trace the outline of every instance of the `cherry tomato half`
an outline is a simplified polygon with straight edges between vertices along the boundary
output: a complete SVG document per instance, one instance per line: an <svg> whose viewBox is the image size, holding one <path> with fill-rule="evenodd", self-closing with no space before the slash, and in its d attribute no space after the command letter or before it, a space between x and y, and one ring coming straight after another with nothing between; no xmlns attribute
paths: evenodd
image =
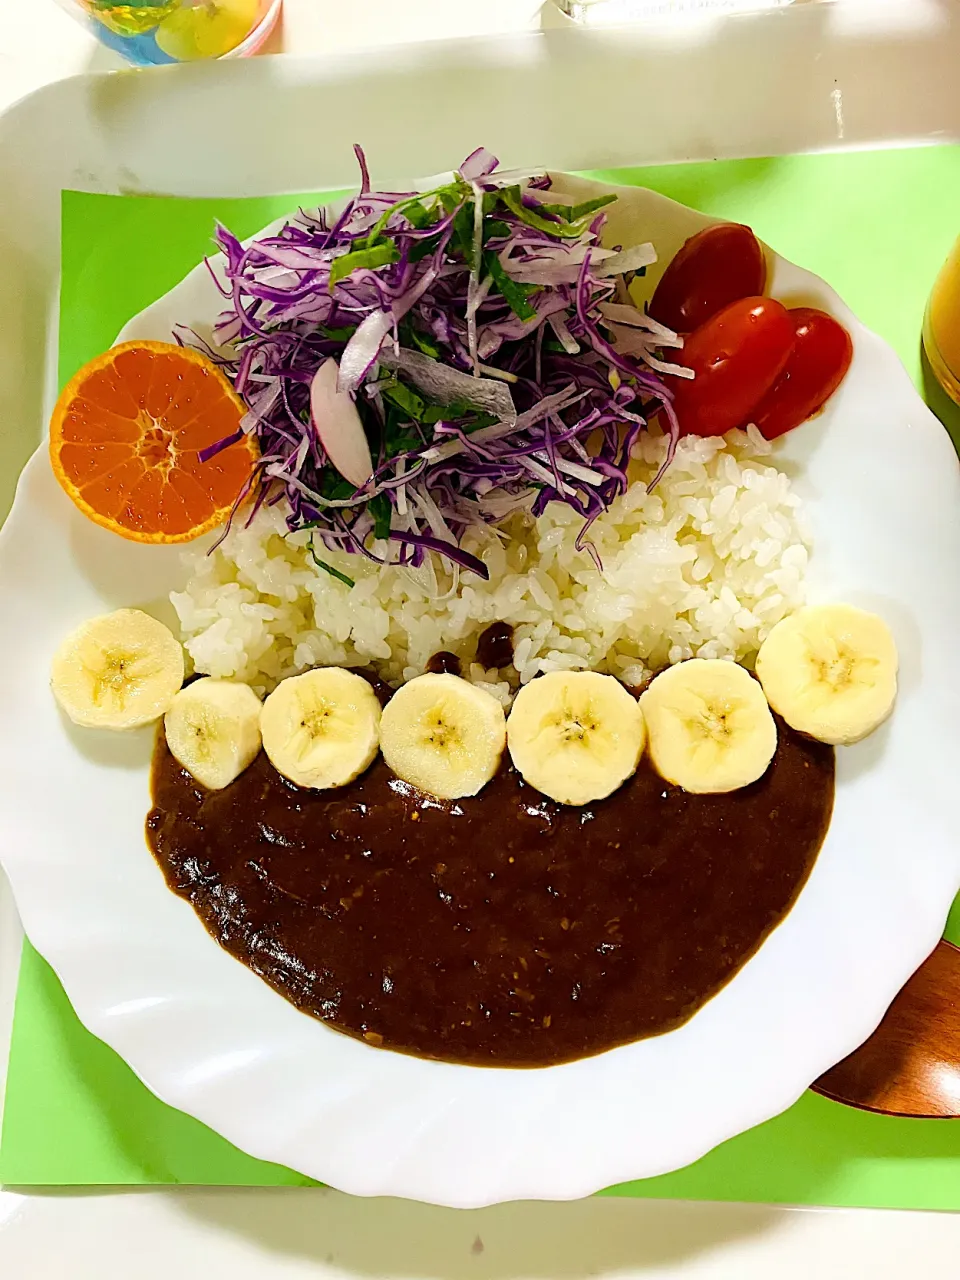
<svg viewBox="0 0 960 1280"><path fill-rule="evenodd" d="M688 336L676 360L695 371L693 381L671 377L667 380L674 390L674 406L683 435L716 436L745 424L785 368L793 348L794 326L787 310L776 300L763 297L752 297L735 300Z"/></svg>
<svg viewBox="0 0 960 1280"><path fill-rule="evenodd" d="M850 365L853 352L852 339L843 326L830 315L812 308L795 308L788 313L794 327L794 345L792 353L779 377L752 414L752 420L767 439L775 439L805 421L821 408L841 383Z"/></svg>
<svg viewBox="0 0 960 1280"><path fill-rule="evenodd" d="M734 223L723 223L706 228L686 241L668 265L655 290L648 309L654 319L680 333L690 333L732 301L762 294L765 286L766 268L762 247L749 227Z"/></svg>

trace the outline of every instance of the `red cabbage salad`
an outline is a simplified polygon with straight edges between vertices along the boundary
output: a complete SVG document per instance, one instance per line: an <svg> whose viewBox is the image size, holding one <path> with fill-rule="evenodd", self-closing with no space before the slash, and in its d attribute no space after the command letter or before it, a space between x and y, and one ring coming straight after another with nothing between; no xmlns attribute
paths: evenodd
<svg viewBox="0 0 960 1280"><path fill-rule="evenodd" d="M538 516L550 501L566 502L585 519L577 546L597 556L589 541L589 524L626 490L630 447L658 411L669 441L664 466L671 460L679 431L662 373L688 373L663 359L663 348L682 346L682 340L629 303L628 281L657 259L651 245L601 247L610 194L576 204L551 195L549 178L499 174L497 159L482 147L470 155L450 181L428 192L372 192L363 153L356 147L363 185L337 216L301 213L276 232L244 244L218 224L220 290L229 301L213 329L221 363L249 408L241 430L256 433L261 455L243 498L255 495L254 509L287 499L289 531L311 529L316 563L347 583L352 580L317 555L317 542L383 563L419 565L429 550L486 579L486 565L460 545L465 530L480 523L491 527L520 509ZM238 432L207 451L209 457L239 438Z"/></svg>

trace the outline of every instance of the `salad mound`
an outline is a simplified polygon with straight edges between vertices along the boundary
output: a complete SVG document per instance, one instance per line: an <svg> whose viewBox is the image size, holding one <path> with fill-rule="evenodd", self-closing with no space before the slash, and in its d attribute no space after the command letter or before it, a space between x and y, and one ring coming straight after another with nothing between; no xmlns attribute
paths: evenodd
<svg viewBox="0 0 960 1280"><path fill-rule="evenodd" d="M311 529L328 550L350 550L379 562L419 565L430 549L486 579L485 564L459 544L469 525L494 524L520 509L539 516L553 500L567 504L584 518L577 545L594 552L587 536L590 525L626 488L630 450L651 416L661 410L670 441L663 466L670 464L679 431L663 375L687 372L662 358L662 349L683 345L677 335L628 303L627 282L657 259L651 245L603 248L601 238L612 193L577 205L550 196L550 178L497 173L498 160L482 147L470 155L450 181L428 192L371 192L363 153L357 146L363 185L334 220L324 212L306 214L245 246L222 225L215 236L223 255L221 290L229 301L213 332L231 354L213 353L250 407L240 431L256 434L262 454L247 490L256 490L255 507L287 497L289 530ZM206 452L210 456L239 439L236 432ZM319 566L346 577L316 555Z"/></svg>

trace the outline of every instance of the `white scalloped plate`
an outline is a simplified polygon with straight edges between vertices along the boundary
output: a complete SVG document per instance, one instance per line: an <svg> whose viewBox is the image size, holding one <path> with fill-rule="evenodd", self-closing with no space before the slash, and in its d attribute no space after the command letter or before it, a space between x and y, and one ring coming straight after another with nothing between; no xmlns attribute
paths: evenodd
<svg viewBox="0 0 960 1280"><path fill-rule="evenodd" d="M849 376L820 419L787 436L778 458L797 478L815 535L812 595L856 602L884 614L895 632L902 659L900 700L890 723L864 744L840 751L834 820L814 870L793 911L731 983L678 1031L574 1063L537 1071L475 1069L424 1061L372 1048L304 1016L216 945L186 903L169 892L144 843L151 733L111 736L73 729L62 720L47 689L50 656L65 633L90 614L125 605L155 605L181 580L178 551L130 544L85 521L59 489L42 450L27 466L0 542L0 657L5 689L0 705L0 850L27 932L58 974L82 1022L118 1051L161 1099L197 1117L245 1150L359 1195L401 1195L456 1207L520 1198L575 1198L620 1181L670 1171L789 1106L812 1080L869 1036L899 988L935 945L960 879L960 839L954 794L960 771L960 688L956 660L960 631L960 473L948 436L919 399L894 352L860 325L823 281L772 255L771 291L780 298L817 304L839 316L854 334L855 355ZM625 189L611 220L615 240L653 239L664 262L707 218L645 190ZM121 336L167 337L174 322L209 323L220 301L200 269L128 325Z"/></svg>

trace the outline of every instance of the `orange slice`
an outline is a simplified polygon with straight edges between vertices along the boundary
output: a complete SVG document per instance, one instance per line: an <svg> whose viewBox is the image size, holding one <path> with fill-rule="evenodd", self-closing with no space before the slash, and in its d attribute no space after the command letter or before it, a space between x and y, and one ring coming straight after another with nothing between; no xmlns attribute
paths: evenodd
<svg viewBox="0 0 960 1280"><path fill-rule="evenodd" d="M76 506L95 522L133 541L171 544L191 540L224 522L248 479L258 454L255 440L248 435L203 462L199 453L237 431L247 407L212 361L190 349L155 341L131 341L115 346L83 367L65 387L55 406L50 425L50 458L57 479Z"/></svg>

